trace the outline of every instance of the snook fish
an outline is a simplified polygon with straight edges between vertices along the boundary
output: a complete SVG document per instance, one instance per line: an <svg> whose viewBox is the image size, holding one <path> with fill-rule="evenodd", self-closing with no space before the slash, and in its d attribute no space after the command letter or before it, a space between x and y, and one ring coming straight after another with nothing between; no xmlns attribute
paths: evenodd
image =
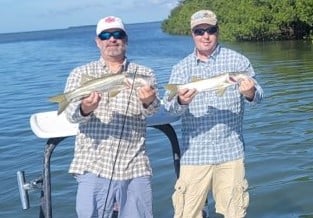
<svg viewBox="0 0 313 218"><path fill-rule="evenodd" d="M71 91L53 96L49 97L49 101L54 102L59 104L58 115L62 113L66 108L69 104L71 102L77 101L87 96L91 93L95 91L103 93L104 92L108 92L110 97L116 96L120 91L129 87L137 88L146 85L152 85L151 77L132 73L126 73L128 74L122 73L124 74L110 74L100 78L91 78L86 76L82 78L81 86Z"/></svg>
<svg viewBox="0 0 313 218"><path fill-rule="evenodd" d="M239 84L242 80L242 79L249 78L249 77L246 73L248 72L228 72L230 73L226 73L206 79L201 79L193 77L192 78L192 82L184 84L166 84L165 89L169 91L168 100L170 100L174 98L177 94L179 89L194 89L198 92L213 91L215 91L217 95L222 96L227 88L228 87L235 84Z"/></svg>

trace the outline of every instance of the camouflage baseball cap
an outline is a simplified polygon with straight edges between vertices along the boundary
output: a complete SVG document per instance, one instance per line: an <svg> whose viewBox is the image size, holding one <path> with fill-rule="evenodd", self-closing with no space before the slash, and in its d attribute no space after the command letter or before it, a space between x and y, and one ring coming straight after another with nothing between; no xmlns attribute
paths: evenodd
<svg viewBox="0 0 313 218"><path fill-rule="evenodd" d="M195 26L202 24L207 24L215 26L217 23L217 18L214 12L213 12L209 10L202 10L195 12L191 17L190 25L192 30Z"/></svg>

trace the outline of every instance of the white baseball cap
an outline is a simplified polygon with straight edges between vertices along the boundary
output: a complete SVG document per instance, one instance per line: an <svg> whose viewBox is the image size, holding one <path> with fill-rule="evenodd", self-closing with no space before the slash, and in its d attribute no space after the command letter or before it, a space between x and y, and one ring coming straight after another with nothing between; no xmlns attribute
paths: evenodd
<svg viewBox="0 0 313 218"><path fill-rule="evenodd" d="M98 35L102 32L109 29L115 29L113 28L120 29L126 32L124 25L121 19L117 17L113 16L107 16L109 17L105 17L99 20L97 24L96 33Z"/></svg>

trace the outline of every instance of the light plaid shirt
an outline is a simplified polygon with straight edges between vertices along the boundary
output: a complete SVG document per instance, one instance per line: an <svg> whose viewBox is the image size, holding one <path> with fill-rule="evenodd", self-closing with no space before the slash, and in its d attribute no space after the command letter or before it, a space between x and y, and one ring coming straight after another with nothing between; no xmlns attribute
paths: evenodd
<svg viewBox="0 0 313 218"><path fill-rule="evenodd" d="M239 159L244 157L244 141L242 133L242 127L244 111L244 104L245 98L239 93L238 84L227 88L223 96L219 96L214 92L206 92L198 93L193 100L188 106L178 104L177 97L170 101L167 100L169 92L165 92L164 98L165 108L173 113L182 115L182 119L181 164L188 165L218 164L228 161ZM242 55L232 50L222 47L219 44L207 62L203 62L197 59L195 51L173 67L169 82L169 84L184 84L190 82L192 77L196 77L205 79L228 72L248 71L249 76L254 77L255 73L248 59ZM261 87L256 83L256 90L254 98L251 103L258 103L263 97L263 92Z"/></svg>
<svg viewBox="0 0 313 218"><path fill-rule="evenodd" d="M109 97L107 93L103 93L102 98L96 110L90 115L85 117L80 114L80 101L71 103L65 111L68 121L75 123L79 123L79 130L76 137L74 158L70 166L69 172L75 174L82 174L86 172L90 172L105 178L110 179L113 171L113 180L123 180L130 179L142 176L152 175L150 164L145 149L146 127L146 117L155 113L159 109L160 101L158 97L145 109L136 94L136 90L133 90L131 95L131 89L125 89L114 97ZM90 77L98 78L109 73L102 57L100 60L92 62L74 69L69 76L65 88L65 92L75 89L79 86L83 75L87 75ZM124 73L134 73L151 76L155 87L157 87L155 77L152 70L143 66L132 63L125 60L123 67Z"/></svg>

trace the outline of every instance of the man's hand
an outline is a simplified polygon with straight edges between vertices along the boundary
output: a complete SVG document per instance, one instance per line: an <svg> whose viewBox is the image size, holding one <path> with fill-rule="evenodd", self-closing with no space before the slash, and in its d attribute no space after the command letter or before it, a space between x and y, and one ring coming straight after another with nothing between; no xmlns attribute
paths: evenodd
<svg viewBox="0 0 313 218"><path fill-rule="evenodd" d="M188 105L192 100L197 93L196 89L181 89L179 90L178 91L178 100L179 104L184 105Z"/></svg>
<svg viewBox="0 0 313 218"><path fill-rule="evenodd" d="M253 100L255 93L255 83L252 79L248 78L247 79L243 79L240 83L239 85L239 89L240 93L244 96L249 100Z"/></svg>
<svg viewBox="0 0 313 218"><path fill-rule="evenodd" d="M92 92L90 95L82 99L81 102L80 109L83 116L87 116L88 115L92 112L97 108L99 103L101 99L101 94L97 92Z"/></svg>
<svg viewBox="0 0 313 218"><path fill-rule="evenodd" d="M146 108L153 102L156 97L156 93L154 88L151 86L147 85L142 87L141 87L137 89L137 93L140 100L143 104L144 107Z"/></svg>

